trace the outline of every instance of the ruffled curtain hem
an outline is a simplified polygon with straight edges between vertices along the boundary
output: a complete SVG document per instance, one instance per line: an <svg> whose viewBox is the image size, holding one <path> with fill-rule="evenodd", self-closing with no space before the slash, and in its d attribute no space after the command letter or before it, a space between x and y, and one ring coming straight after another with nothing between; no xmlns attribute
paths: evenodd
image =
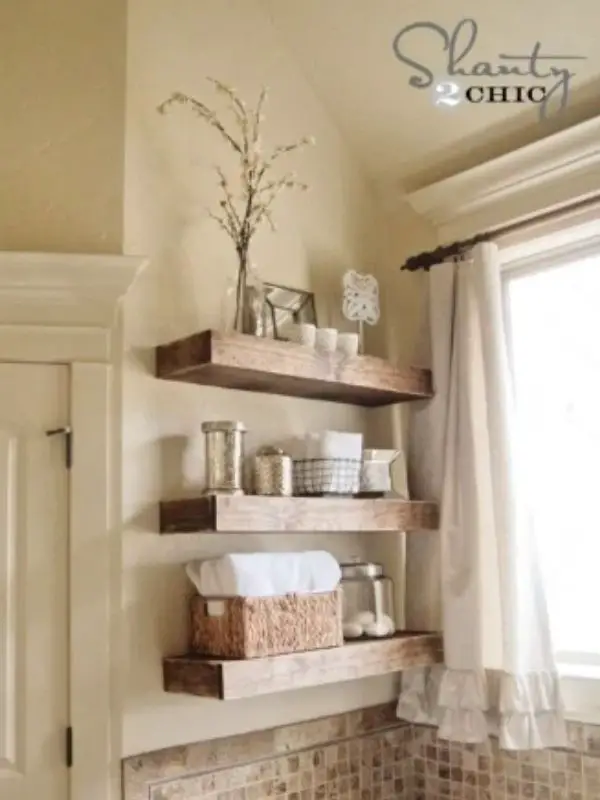
<svg viewBox="0 0 600 800"><path fill-rule="evenodd" d="M483 743L492 735L498 736L501 748L509 750L525 750L567 746L568 742L560 693L559 677L556 673L548 671L531 672L517 675L490 671L466 671L435 667L408 671L403 674L403 684L397 707L397 716L410 722L437 726L439 738L465 743Z"/></svg>

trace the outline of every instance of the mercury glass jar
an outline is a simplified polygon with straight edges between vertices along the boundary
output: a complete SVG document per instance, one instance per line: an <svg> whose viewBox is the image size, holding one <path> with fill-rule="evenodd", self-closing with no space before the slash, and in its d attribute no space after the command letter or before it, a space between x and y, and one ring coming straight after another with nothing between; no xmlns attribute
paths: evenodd
<svg viewBox="0 0 600 800"><path fill-rule="evenodd" d="M244 436L246 429L242 422L235 421L210 421L202 424L202 431L205 435L206 485L205 494L219 494L232 495L243 494Z"/></svg>
<svg viewBox="0 0 600 800"><path fill-rule="evenodd" d="M280 496L292 496L292 458L282 450L276 447L266 446L257 451L254 461L254 490L257 495Z"/></svg>

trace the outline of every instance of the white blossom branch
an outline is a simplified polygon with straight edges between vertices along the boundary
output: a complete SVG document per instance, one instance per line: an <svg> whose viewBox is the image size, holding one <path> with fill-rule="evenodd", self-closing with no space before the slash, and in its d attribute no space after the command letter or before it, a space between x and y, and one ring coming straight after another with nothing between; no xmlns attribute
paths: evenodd
<svg viewBox="0 0 600 800"><path fill-rule="evenodd" d="M217 222L219 225L235 243L237 240L236 232L229 226L229 221L210 211L208 211L208 216Z"/></svg>
<svg viewBox="0 0 600 800"><path fill-rule="evenodd" d="M241 146L227 130L217 117L215 113L199 101L182 93L173 93L171 97L158 106L159 113L164 114L172 104L189 105L196 114L207 121L211 125L218 130L235 151L241 154L243 152Z"/></svg>
<svg viewBox="0 0 600 800"><path fill-rule="evenodd" d="M288 173L279 178L270 178L270 173L279 158L314 142L313 137L306 137L290 144L276 147L268 154L263 153L260 131L264 119L262 111L267 98L267 89L262 89L255 110L249 109L233 88L218 80L209 78L216 91L227 98L228 105L241 136L237 138L225 126L214 111L193 97L177 92L158 106L158 111L163 114L174 104L185 105L219 132L240 159L240 179L242 207L241 209L222 168L216 167L223 198L219 201L219 213L209 213L233 242L240 261L240 271L246 268L250 241L262 222L267 221L272 230L276 230L270 206L284 189L308 189L307 185L297 180L296 173Z"/></svg>
<svg viewBox="0 0 600 800"><path fill-rule="evenodd" d="M235 229L238 230L242 228L242 222L236 209L232 193L231 193L227 179L220 167L216 166L215 169L219 177L219 185L223 192L224 196L224 200L221 202L229 217L233 220Z"/></svg>
<svg viewBox="0 0 600 800"><path fill-rule="evenodd" d="M262 109L267 97L267 90L264 86L261 91L254 115L253 138L253 143L257 143L259 141L260 125L263 120Z"/></svg>

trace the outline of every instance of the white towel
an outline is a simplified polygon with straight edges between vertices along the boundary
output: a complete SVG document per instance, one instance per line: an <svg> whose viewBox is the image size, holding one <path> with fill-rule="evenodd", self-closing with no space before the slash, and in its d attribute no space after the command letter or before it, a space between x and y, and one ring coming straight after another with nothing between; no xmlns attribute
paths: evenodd
<svg viewBox="0 0 600 800"><path fill-rule="evenodd" d="M291 593L299 594L332 591L341 580L341 572L338 562L330 553L323 551L307 551L303 552L283 552L239 553L227 554L215 559L192 562L186 565L186 573L200 594L206 597L241 596L257 597L285 595Z"/></svg>
<svg viewBox="0 0 600 800"><path fill-rule="evenodd" d="M304 437L296 437L289 450L293 459L348 459L361 460L362 454L363 435L359 433L353 433L333 431L307 433Z"/></svg>
<svg viewBox="0 0 600 800"><path fill-rule="evenodd" d="M320 436L317 446L320 455L313 456L316 458L333 459L347 459L362 460L362 449L363 437L361 433L354 433L331 431L325 431Z"/></svg>

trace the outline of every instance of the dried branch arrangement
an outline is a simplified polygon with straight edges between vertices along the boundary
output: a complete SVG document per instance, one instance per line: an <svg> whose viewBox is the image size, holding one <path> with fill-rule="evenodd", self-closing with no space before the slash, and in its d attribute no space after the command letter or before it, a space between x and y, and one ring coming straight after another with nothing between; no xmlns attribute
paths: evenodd
<svg viewBox="0 0 600 800"><path fill-rule="evenodd" d="M262 152L261 126L264 121L263 109L267 98L267 89L262 90L255 108L249 108L234 89L215 79L209 78L218 93L226 99L228 110L231 114L234 128L233 132L212 109L193 97L177 92L158 106L159 113L163 114L173 105L184 105L215 129L233 150L240 162L240 192L234 191L222 168L215 166L222 195L217 213L211 212L211 216L232 240L238 257L237 301L240 308L249 262L248 258L251 239L263 222L268 222L272 230L276 229L272 214L272 206L278 195L285 189L308 189L307 185L299 180L295 172L288 172L280 177L273 177L274 168L281 157L308 145L315 144L313 137L305 137L291 144L274 147L270 152Z"/></svg>

